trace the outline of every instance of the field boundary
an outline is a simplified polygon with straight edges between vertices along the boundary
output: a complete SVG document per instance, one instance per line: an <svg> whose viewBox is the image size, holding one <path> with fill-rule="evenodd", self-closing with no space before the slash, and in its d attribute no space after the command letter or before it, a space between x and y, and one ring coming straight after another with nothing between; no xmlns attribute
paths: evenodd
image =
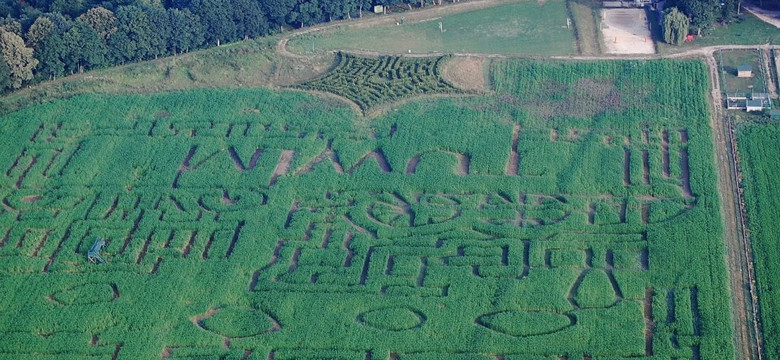
<svg viewBox="0 0 780 360"><path fill-rule="evenodd" d="M753 359L762 360L762 342L757 309L758 305L753 270L753 260L745 224L745 212L743 194L738 184L741 177L738 161L735 151L734 129L730 117L724 116L722 90L720 84L720 68L714 56L718 49L714 49L705 56L710 74L712 106L711 124L714 132L715 158L718 170L718 186L721 199L721 215L724 228L724 240L727 252L727 262L729 270L730 286L734 294L731 298L734 334L735 338L735 359Z"/></svg>

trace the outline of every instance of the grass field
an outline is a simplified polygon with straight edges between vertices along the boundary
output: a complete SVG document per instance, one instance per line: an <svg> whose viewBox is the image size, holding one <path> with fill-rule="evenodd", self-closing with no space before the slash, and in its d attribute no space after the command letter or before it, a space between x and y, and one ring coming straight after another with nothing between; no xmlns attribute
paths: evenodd
<svg viewBox="0 0 780 360"><path fill-rule="evenodd" d="M767 86L760 53L759 50L721 50L715 55L722 69L721 75L723 91L730 93L734 93L767 92ZM737 76L737 67L741 65L747 65L752 68L753 76L741 78Z"/></svg>
<svg viewBox="0 0 780 360"><path fill-rule="evenodd" d="M765 356L772 358L780 353L780 296L778 285L780 271L780 247L777 240L780 235L780 228L777 221L777 215L780 210L780 182L776 175L780 170L780 156L776 150L780 140L780 127L776 124L767 124L761 125L754 124L741 127L738 133L739 154L742 168L744 172L743 184L747 206L749 228L759 295L759 309L765 347Z"/></svg>
<svg viewBox="0 0 780 360"><path fill-rule="evenodd" d="M733 355L727 286L706 100L707 73L702 62L547 62L508 60L493 64L494 95L481 97L432 98L409 102L372 120L358 115L346 104L296 91L246 90L197 90L145 96L91 95L27 108L0 119L0 132L7 141L0 151L0 228L4 234L0 243L0 359L193 359L536 359L724 359ZM106 239L105 264L88 264L85 254L96 238Z"/></svg>
<svg viewBox="0 0 780 360"><path fill-rule="evenodd" d="M708 33L701 37L697 37L694 41L684 43L680 46L676 46L667 44L662 41L657 42L658 54L668 54L693 49L691 48L719 45L736 45L769 44L780 44L780 31L775 27L762 21L752 14L744 12L732 23L727 26L717 25ZM656 37L662 40L661 28L655 25Z"/></svg>
<svg viewBox="0 0 780 360"><path fill-rule="evenodd" d="M291 51L305 54L336 50L362 50L394 54L411 52L416 54L437 52L456 53L482 53L540 55L562 55L576 53L575 39L573 29L567 29L568 14L565 0L525 1L494 6L488 8L421 20L405 21L401 26L393 22L387 24L368 27L360 25L354 26L346 25L292 38L288 46ZM402 15L388 14L400 22ZM444 32L439 30L440 21Z"/></svg>

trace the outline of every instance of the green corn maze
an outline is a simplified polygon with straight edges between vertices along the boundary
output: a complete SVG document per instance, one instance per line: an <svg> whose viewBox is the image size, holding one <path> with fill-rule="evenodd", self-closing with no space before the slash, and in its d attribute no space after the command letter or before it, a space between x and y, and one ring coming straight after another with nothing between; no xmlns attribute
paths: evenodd
<svg viewBox="0 0 780 360"><path fill-rule="evenodd" d="M376 118L365 118L348 105L298 91L247 90L199 90L152 95L87 95L24 109L0 120L0 274L0 359L149 359L538 360L721 359L733 357L729 302L706 97L708 72L699 61L538 62L529 60L500 60L492 68L494 92L480 97L417 98ZM103 265L90 263L86 254L97 238L105 241ZM392 96L347 96L365 108L396 99Z"/></svg>

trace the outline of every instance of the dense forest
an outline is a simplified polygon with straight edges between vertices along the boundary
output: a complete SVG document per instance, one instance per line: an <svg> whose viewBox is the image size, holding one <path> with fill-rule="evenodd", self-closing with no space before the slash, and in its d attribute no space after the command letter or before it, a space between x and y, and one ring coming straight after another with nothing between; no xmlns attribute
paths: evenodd
<svg viewBox="0 0 780 360"><path fill-rule="evenodd" d="M286 27L301 27L323 22L360 17L374 5L398 6L408 9L440 4L443 0L107 0L0 0L0 9L0 88L2 92L19 88L25 84L48 80L82 71L176 54L244 39L268 35L282 30ZM705 31L716 22L730 22L736 12L739 0L668 0L666 6L675 6L690 19L691 31Z"/></svg>

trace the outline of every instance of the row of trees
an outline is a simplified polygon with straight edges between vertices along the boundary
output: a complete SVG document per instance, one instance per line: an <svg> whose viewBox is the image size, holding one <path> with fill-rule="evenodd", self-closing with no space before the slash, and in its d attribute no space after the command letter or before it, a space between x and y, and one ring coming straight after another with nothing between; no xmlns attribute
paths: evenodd
<svg viewBox="0 0 780 360"><path fill-rule="evenodd" d="M679 45L690 31L695 31L697 35L701 35L707 32L716 22L727 24L732 22L738 13L741 5L741 0L667 0L665 4L667 8L664 14L664 40L668 43L677 44Z"/></svg>

